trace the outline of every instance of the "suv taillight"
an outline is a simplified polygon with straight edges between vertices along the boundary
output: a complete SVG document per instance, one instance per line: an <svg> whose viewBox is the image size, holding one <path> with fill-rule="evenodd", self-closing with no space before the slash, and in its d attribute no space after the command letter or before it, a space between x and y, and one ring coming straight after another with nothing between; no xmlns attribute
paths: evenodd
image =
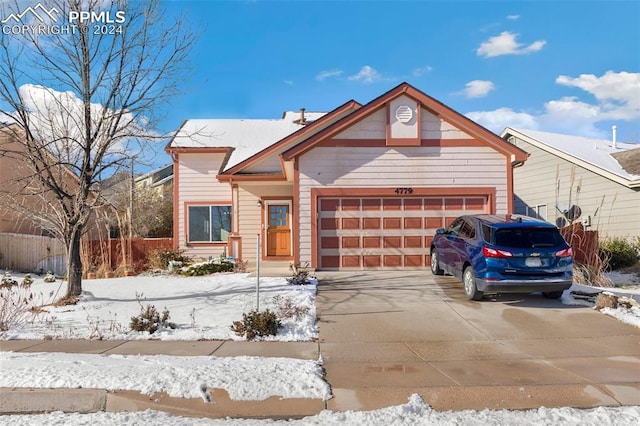
<svg viewBox="0 0 640 426"><path fill-rule="evenodd" d="M573 254L572 249L570 246L569 248L556 252L555 255L557 257L572 257Z"/></svg>
<svg viewBox="0 0 640 426"><path fill-rule="evenodd" d="M503 250L496 249L484 246L483 247L483 253L484 257L489 258L501 258L512 257L513 255L511 252Z"/></svg>

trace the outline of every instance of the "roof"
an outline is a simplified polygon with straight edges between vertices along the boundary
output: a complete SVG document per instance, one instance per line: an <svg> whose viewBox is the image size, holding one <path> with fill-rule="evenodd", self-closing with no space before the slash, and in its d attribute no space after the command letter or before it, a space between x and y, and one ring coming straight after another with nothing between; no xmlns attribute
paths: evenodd
<svg viewBox="0 0 640 426"><path fill-rule="evenodd" d="M640 144L617 142L614 148L612 140L591 138L532 130L507 127L500 135L504 138L514 136L568 161L629 187L640 187Z"/></svg>
<svg viewBox="0 0 640 426"><path fill-rule="evenodd" d="M631 149L625 151L613 153L612 155L620 164L624 170L628 173L632 175L640 175L640 146L639 148Z"/></svg>
<svg viewBox="0 0 640 426"><path fill-rule="evenodd" d="M381 95L325 129L312 136L303 142L291 148L283 153L283 159L289 160L308 151L322 141L335 135L344 130L358 121L377 111L393 99L405 95L417 101L423 107L467 134L482 141L496 150L510 157L512 163L522 163L527 160L528 154L516 146L507 143L497 135L470 119L407 83L404 82Z"/></svg>
<svg viewBox="0 0 640 426"><path fill-rule="evenodd" d="M284 113L282 119L194 119L186 120L167 147L168 150L179 148L229 148L234 149L224 169L229 169L280 140L304 127L299 121L301 113L289 111ZM327 114L325 112L305 112L306 125Z"/></svg>

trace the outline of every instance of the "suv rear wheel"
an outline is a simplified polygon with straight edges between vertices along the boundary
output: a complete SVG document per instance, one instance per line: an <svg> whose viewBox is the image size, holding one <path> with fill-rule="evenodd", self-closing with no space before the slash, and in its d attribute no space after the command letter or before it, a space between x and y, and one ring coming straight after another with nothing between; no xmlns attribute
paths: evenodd
<svg viewBox="0 0 640 426"><path fill-rule="evenodd" d="M484 292L477 290L475 275L471 266L467 266L463 273L463 278L464 290L466 295L468 299L478 301L482 299Z"/></svg>
<svg viewBox="0 0 640 426"><path fill-rule="evenodd" d="M545 298L552 299L558 299L562 296L563 292L564 291L553 291L551 292L544 292L542 293Z"/></svg>

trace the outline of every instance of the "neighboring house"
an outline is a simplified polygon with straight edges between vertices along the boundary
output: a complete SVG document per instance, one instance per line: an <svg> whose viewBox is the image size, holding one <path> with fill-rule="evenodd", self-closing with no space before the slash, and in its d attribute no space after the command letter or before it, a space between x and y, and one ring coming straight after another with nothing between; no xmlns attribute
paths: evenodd
<svg viewBox="0 0 640 426"><path fill-rule="evenodd" d="M462 213L510 213L513 208L512 169L525 161L528 154L476 123L404 82L365 105L352 100L327 113L286 112L280 120L187 120L166 148L174 163L174 245L197 259L225 254L249 261L249 267L255 267L257 235L261 237L261 266L273 266L285 272L291 262L306 264L319 269L372 269L427 268L429 264L428 249L434 232Z"/></svg>
<svg viewBox="0 0 640 426"><path fill-rule="evenodd" d="M595 139L529 130L506 128L500 135L514 145L530 154L526 164L514 171L514 191L516 198L513 212L541 218L561 226L573 221L581 221L587 229L598 230L601 237L629 237L640 236L640 145L616 142L615 137L610 140Z"/></svg>
<svg viewBox="0 0 640 426"><path fill-rule="evenodd" d="M134 181L136 188L153 188L160 196L164 197L166 193L170 193L173 189L173 164L171 163L136 177Z"/></svg>

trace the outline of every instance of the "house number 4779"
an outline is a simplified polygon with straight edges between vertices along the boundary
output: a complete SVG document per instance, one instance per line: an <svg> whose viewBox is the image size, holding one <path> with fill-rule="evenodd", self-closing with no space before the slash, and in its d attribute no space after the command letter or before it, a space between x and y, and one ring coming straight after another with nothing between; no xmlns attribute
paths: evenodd
<svg viewBox="0 0 640 426"><path fill-rule="evenodd" d="M399 195L401 195L412 194L413 190L413 188L407 187L398 187L400 188L396 188L394 192Z"/></svg>

